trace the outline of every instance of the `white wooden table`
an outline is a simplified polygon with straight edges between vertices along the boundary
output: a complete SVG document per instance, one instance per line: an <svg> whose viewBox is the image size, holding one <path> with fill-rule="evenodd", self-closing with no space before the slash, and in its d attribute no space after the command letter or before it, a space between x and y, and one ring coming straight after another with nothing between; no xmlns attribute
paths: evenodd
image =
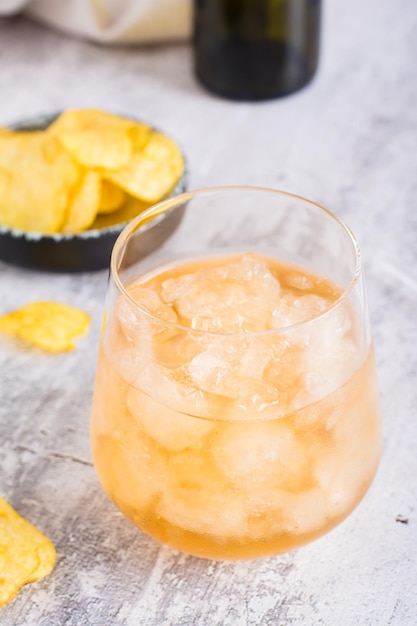
<svg viewBox="0 0 417 626"><path fill-rule="evenodd" d="M280 188L306 196L328 207L348 223L359 238L364 255L379 374L385 437L382 461L375 483L356 511L329 535L294 553L261 561L213 562L184 556L147 538L127 522L108 501L95 476L89 449L89 413L107 272L78 275L56 275L27 271L0 263L0 312L5 312L34 299L55 299L87 309L93 320L92 329L75 352L55 357L24 349L9 341L0 340L1 393L0 410L0 493L52 539L59 554L54 572L44 580L24 588L14 601L0 611L1 626L116 626L250 626L324 625L329 626L415 626L417 622L417 74L417 4L411 0L333 0L325 3L321 68L312 86L288 98L257 104L227 102L207 94L194 80L189 45L134 49L110 49L66 38L22 19L0 20L0 125L36 114L71 107L95 106L136 115L153 122L177 138L188 157L192 187L226 184L253 184ZM395 521L401 514L409 523Z"/></svg>

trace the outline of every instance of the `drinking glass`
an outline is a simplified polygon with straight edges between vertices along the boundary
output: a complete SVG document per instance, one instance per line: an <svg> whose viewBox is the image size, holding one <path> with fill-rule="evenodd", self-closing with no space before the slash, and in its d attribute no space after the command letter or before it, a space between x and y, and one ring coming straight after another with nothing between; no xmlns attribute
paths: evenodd
<svg viewBox="0 0 417 626"><path fill-rule="evenodd" d="M276 190L248 187L225 187L193 191L168 199L147 210L126 227L114 246L96 377L91 432L94 463L103 488L123 514L148 535L183 552L208 558L229 559L255 558L283 553L317 538L341 522L359 503L373 480L380 458L381 436L376 373L359 247L352 232L333 214L309 200ZM167 232L174 216L176 230Z"/></svg>

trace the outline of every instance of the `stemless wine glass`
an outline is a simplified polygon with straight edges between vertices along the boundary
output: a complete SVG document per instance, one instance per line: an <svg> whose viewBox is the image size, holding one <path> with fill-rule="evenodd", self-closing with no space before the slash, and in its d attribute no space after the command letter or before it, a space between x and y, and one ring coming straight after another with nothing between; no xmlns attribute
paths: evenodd
<svg viewBox="0 0 417 626"><path fill-rule="evenodd" d="M155 205L126 227L114 246L94 395L91 432L94 464L105 491L128 519L153 538L189 554L220 559L252 558L283 553L321 536L345 518L361 500L374 478L380 456L381 436L376 374L359 249L353 234L339 219L313 202L275 190L245 187L225 187L188 192ZM144 257L152 238L159 241L166 223L163 217L174 211L184 213L177 229L163 245Z"/></svg>

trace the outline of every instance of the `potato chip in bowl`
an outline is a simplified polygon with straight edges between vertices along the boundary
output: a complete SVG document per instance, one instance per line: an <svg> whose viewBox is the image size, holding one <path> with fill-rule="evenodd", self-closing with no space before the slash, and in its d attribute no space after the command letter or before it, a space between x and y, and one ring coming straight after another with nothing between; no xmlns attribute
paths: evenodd
<svg viewBox="0 0 417 626"><path fill-rule="evenodd" d="M166 197L185 191L187 178L185 159L176 142L164 133L141 121L95 109L79 109L25 121L13 127L0 130L0 259L28 267L62 271L88 271L107 267L113 243L125 224L153 204ZM174 230L178 221L168 214L164 237Z"/></svg>

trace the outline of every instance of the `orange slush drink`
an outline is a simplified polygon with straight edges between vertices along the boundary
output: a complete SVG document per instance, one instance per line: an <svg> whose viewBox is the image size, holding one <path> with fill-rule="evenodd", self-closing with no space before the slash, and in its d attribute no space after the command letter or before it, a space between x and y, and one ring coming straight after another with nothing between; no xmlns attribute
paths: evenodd
<svg viewBox="0 0 417 626"><path fill-rule="evenodd" d="M106 324L100 349L92 421L92 445L96 470L106 492L122 512L144 532L162 542L189 554L220 559L253 558L286 552L320 536L344 519L364 496L374 476L379 461L381 441L377 385L373 351L369 340L365 350L359 316L336 285L299 267L287 265L251 252L225 257L209 257L161 268L129 284L129 297L119 296Z"/></svg>

